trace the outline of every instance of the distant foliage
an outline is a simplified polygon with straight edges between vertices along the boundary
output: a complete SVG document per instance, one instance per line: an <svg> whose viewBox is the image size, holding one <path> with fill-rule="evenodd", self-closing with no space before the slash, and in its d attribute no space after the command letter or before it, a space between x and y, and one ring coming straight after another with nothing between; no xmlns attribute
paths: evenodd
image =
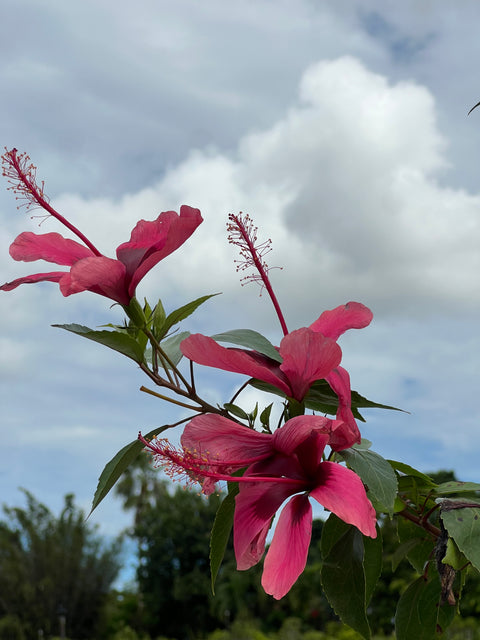
<svg viewBox="0 0 480 640"><path fill-rule="evenodd" d="M59 632L59 615L65 615L67 635L78 640L94 638L102 622L103 608L111 586L119 571L120 540L106 545L92 526L87 525L84 513L75 506L72 495L66 495L64 507L58 518L53 515L46 506L38 502L29 492L25 491L28 506L24 509L4 507L5 518L0 523L0 639L17 640L37 640L41 629L46 639Z"/></svg>

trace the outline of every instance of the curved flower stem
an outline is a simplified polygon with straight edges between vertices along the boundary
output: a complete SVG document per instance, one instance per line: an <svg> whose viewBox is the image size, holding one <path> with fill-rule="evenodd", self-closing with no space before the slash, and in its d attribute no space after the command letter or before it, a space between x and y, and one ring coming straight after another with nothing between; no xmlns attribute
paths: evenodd
<svg viewBox="0 0 480 640"><path fill-rule="evenodd" d="M44 192L43 181L41 187L36 183L36 168L30 161L30 157L25 153L18 153L17 149L13 148L2 156L3 164L3 175L7 178L11 185L10 189L17 193L17 200L24 199L27 210L32 207L39 207L43 209L50 215L55 218L81 239L84 244L97 256L102 256L101 252L88 239L85 235L65 218L50 205L47 197Z"/></svg>
<svg viewBox="0 0 480 640"><path fill-rule="evenodd" d="M268 276L269 268L262 257L271 250L271 240L256 245L258 228L254 226L252 221L249 215L237 215L230 214L228 217L230 222L226 226L230 234L228 238L229 242L239 247L241 256L243 260L238 262L237 271L253 267L258 271L259 276L253 275L246 276L243 280L250 280L257 281L261 280L269 295L273 304L285 336L289 333L288 329L279 304L274 292Z"/></svg>
<svg viewBox="0 0 480 640"><path fill-rule="evenodd" d="M176 405L198 412L202 411L202 407L196 407L176 400L167 396L158 393L144 386L140 386L140 391L144 392Z"/></svg>
<svg viewBox="0 0 480 640"><path fill-rule="evenodd" d="M174 384L173 380L170 375L168 371L168 367L163 364L163 361L167 363L178 378L189 392L192 392L193 390L191 386L165 352L162 348L160 344L156 339L151 330L145 327L142 329L147 336L156 352L162 361L162 365L166 372L166 373L170 380L171 384Z"/></svg>
<svg viewBox="0 0 480 640"><path fill-rule="evenodd" d="M158 386L168 389L174 393L195 402L200 406L194 407L190 405L182 405L201 413L213 413L222 415L238 422L238 421L231 417L229 413L225 409L221 409L210 404L198 396L196 392L189 387L187 390L182 389L179 385L172 383L150 370L146 364L139 364L141 370ZM180 404L165 396L157 395L163 399L173 403Z"/></svg>
<svg viewBox="0 0 480 640"><path fill-rule="evenodd" d="M236 399L245 388L247 387L250 382L250 380L247 380L235 393L231 399L230 402L232 405Z"/></svg>

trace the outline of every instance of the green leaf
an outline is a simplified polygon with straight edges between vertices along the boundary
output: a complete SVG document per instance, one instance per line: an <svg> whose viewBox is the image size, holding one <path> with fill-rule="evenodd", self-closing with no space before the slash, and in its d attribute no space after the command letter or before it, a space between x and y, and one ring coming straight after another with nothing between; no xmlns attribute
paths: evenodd
<svg viewBox="0 0 480 640"><path fill-rule="evenodd" d="M125 446L110 460L104 468L99 478L97 486L92 503L92 506L88 517L106 496L122 474L141 452L145 446L140 440L136 439ZM167 425L153 430L144 436L146 439L151 438L157 435L171 426Z"/></svg>
<svg viewBox="0 0 480 640"><path fill-rule="evenodd" d="M54 324L53 327L58 327L104 345L130 358L138 363L144 363L144 353L142 348L136 340L130 335L122 331L96 331L82 325L76 324L68 324L62 325Z"/></svg>
<svg viewBox="0 0 480 640"><path fill-rule="evenodd" d="M238 493L239 489L238 483L229 483L229 490L227 495L222 502L217 512L212 529L210 541L210 557L211 583L212 593L215 594L214 589L215 583L225 552L232 528L235 506L235 497Z"/></svg>
<svg viewBox="0 0 480 640"><path fill-rule="evenodd" d="M322 533L321 546L323 561L321 572L321 578L326 597L337 614L344 622L358 632L367 640L371 638L370 629L366 614L366 579L364 569L365 551L362 534L355 526L347 525L332 513L324 525Z"/></svg>
<svg viewBox="0 0 480 640"><path fill-rule="evenodd" d="M304 400L306 408L330 415L335 415L338 408L338 397L331 388L329 384L324 380L319 380L314 382ZM361 420L364 421L357 411L356 417ZM355 412L352 404L352 411Z"/></svg>
<svg viewBox="0 0 480 640"><path fill-rule="evenodd" d="M365 583L365 597L366 605L368 605L373 594L382 570L383 552L382 533L378 523L376 527L377 533L377 537L373 539L367 536L362 536L364 547L364 561Z"/></svg>
<svg viewBox="0 0 480 640"><path fill-rule="evenodd" d="M391 460L387 460L392 467L392 468L407 476L412 476L421 480L421 483L417 482L417 486L420 484L420 486L429 487L435 487L436 485L430 477L414 468L409 465L402 462Z"/></svg>
<svg viewBox="0 0 480 640"><path fill-rule="evenodd" d="M377 511L385 512L392 515L394 511L394 505L397 492L397 478L390 464L382 457L378 454L368 449L357 449L352 448L339 452L339 455L346 461L348 466L359 475L362 480L368 487L368 496Z"/></svg>
<svg viewBox="0 0 480 640"><path fill-rule="evenodd" d="M450 508L442 506L441 513L441 517L450 537L452 537L458 547L461 551L477 570L480 570L480 507L475 506L460 508Z"/></svg>
<svg viewBox="0 0 480 640"><path fill-rule="evenodd" d="M367 450L371 448L372 444L373 443L369 440L364 438L361 438L361 442L359 444L357 443L352 446L352 448L357 449L362 449Z"/></svg>
<svg viewBox="0 0 480 640"><path fill-rule="evenodd" d="M240 407L234 404L230 403L225 403L223 407L233 415L241 419L248 420L248 414Z"/></svg>
<svg viewBox="0 0 480 640"><path fill-rule="evenodd" d="M440 599L441 589L437 574L434 579L427 581L423 576L414 581L401 596L398 604L395 619L396 640L433 640L438 637L436 632L438 616L438 607Z"/></svg>
<svg viewBox="0 0 480 640"><path fill-rule="evenodd" d="M459 571L465 567L468 563L468 562L465 556L459 549L455 542L452 538L448 538L447 543L447 547L445 555L443 559L442 558L442 563L450 566L457 571Z"/></svg>
<svg viewBox="0 0 480 640"><path fill-rule="evenodd" d="M176 367L183 357L183 355L180 349L180 343L190 335L190 332L186 331L183 331L172 336L162 341L160 345L175 367ZM167 368L171 368L167 362Z"/></svg>
<svg viewBox="0 0 480 640"><path fill-rule="evenodd" d="M166 318L160 330L162 335L166 335L170 328L190 316L198 307L209 299L220 294L209 294L201 297L171 312Z"/></svg>
<svg viewBox="0 0 480 640"><path fill-rule="evenodd" d="M211 336L211 337L218 342L225 342L245 347L256 351L280 363L282 362L282 358L277 350L269 340L259 333L255 331L247 329L238 329Z"/></svg>
<svg viewBox="0 0 480 640"><path fill-rule="evenodd" d="M263 427L268 428L269 428L269 424L270 416L273 405L273 403L271 403L271 404L264 408L260 415L260 421Z"/></svg>
<svg viewBox="0 0 480 640"><path fill-rule="evenodd" d="M480 484L472 482L448 481L437 486L434 490L435 493L439 495L446 495L460 493L472 493L480 491Z"/></svg>
<svg viewBox="0 0 480 640"><path fill-rule="evenodd" d="M403 559L407 557L410 552L419 544L420 540L417 538L411 538L404 543L397 547L394 552L391 559L392 565L392 570L395 572L398 566Z"/></svg>
<svg viewBox="0 0 480 640"><path fill-rule="evenodd" d="M159 299L155 307L151 318L152 328L152 332L154 336L157 340L161 340L166 332L162 333L162 328L166 320L166 316L164 308L161 300Z"/></svg>
<svg viewBox="0 0 480 640"><path fill-rule="evenodd" d="M409 412L399 408L392 406L379 403L369 400L361 395L357 391L352 391L352 407L363 408L377 408L396 411L407 413Z"/></svg>
<svg viewBox="0 0 480 640"><path fill-rule="evenodd" d="M430 559L434 546L434 542L431 537L424 529L405 519L399 518L397 522L397 530L400 543L405 544L410 543L405 555L409 562L416 571L421 574L425 568L425 563ZM410 541L415 541L415 545Z"/></svg>

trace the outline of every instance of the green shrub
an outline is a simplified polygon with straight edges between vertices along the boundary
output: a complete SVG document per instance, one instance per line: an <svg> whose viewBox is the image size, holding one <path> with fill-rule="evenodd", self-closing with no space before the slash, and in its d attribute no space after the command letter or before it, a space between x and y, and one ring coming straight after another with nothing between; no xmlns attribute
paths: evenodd
<svg viewBox="0 0 480 640"><path fill-rule="evenodd" d="M22 624L16 616L8 615L0 619L0 640L25 640L25 635Z"/></svg>

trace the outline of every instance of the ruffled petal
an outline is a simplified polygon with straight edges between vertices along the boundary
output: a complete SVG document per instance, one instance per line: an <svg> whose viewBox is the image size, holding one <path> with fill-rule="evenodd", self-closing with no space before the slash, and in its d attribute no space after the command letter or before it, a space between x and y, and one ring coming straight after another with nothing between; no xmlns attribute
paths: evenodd
<svg viewBox="0 0 480 640"><path fill-rule="evenodd" d="M283 359L280 368L288 379L292 390L293 397L299 401L303 400L313 382L326 377L341 361L342 353L340 348L335 341L307 328L302 328L285 335L280 344L279 352Z"/></svg>
<svg viewBox="0 0 480 640"><path fill-rule="evenodd" d="M332 389L338 396L339 404L336 416L337 420L331 436L330 445L333 450L338 451L350 448L353 444L361 442L361 435L351 409L351 395L350 378L348 372L343 368L339 366L325 378Z"/></svg>
<svg viewBox="0 0 480 640"><path fill-rule="evenodd" d="M242 468L251 464L256 461L272 454L273 436L265 433L260 433L217 414L204 414L194 418L187 424L181 437L182 447L187 451L234 469Z"/></svg>
<svg viewBox="0 0 480 640"><path fill-rule="evenodd" d="M266 537L273 517L283 502L294 493L298 492L295 486L279 483L272 483L261 482L249 484L240 484L239 492L235 499L236 503L234 518L234 547L238 570L245 570L258 563L264 553Z"/></svg>
<svg viewBox="0 0 480 640"><path fill-rule="evenodd" d="M372 312L363 304L356 302L350 302L331 310L324 311L321 315L310 327L312 331L317 332L336 340L346 331L350 329L358 329L363 328L369 325L373 317Z"/></svg>
<svg viewBox="0 0 480 640"><path fill-rule="evenodd" d="M9 251L12 258L18 261L23 261L27 262L39 260L41 259L52 263L70 266L81 259L89 257L94 255L90 249L73 240L66 238L59 234L54 232L45 234L35 234L31 232L22 232L14 241L10 247Z"/></svg>
<svg viewBox="0 0 480 640"><path fill-rule="evenodd" d="M332 429L333 421L323 416L311 415L301 415L290 419L281 427L275 430L273 434L273 446L275 450L286 455L292 455L301 444L307 440L313 431L323 434L325 434L325 442L328 441Z"/></svg>
<svg viewBox="0 0 480 640"><path fill-rule="evenodd" d="M273 596L277 600L282 598L291 588L305 568L307 559L312 530L312 508L306 495L302 494L293 497L285 506L280 515L271 544L267 552L264 563L264 568L261 582L265 592Z"/></svg>
<svg viewBox="0 0 480 640"><path fill-rule="evenodd" d="M68 275L68 272L51 272L49 273L40 273L27 276L19 278L0 286L0 290L6 291L10 291L22 284L36 283L44 281L58 282L66 275Z"/></svg>
<svg viewBox="0 0 480 640"><path fill-rule="evenodd" d="M344 467L337 463L327 461L320 464L317 473L316 487L310 491L310 496L315 499L327 509L334 513L345 522L356 526L364 535L375 538L377 534L375 526L376 522L376 513L368 498L363 484L359 476L351 470Z"/></svg>
<svg viewBox="0 0 480 640"><path fill-rule="evenodd" d="M181 342L180 349L185 356L196 363L232 372L239 373L267 382L282 390L287 396L291 396L291 389L285 376L280 369L278 363L254 351L248 351L240 349L223 347L211 338L200 334L193 334Z"/></svg>
<svg viewBox="0 0 480 640"><path fill-rule="evenodd" d="M101 256L103 257L92 257L81 260L74 264L69 272L60 284L61 292L66 296L86 290L105 296L123 305L127 305L131 302L125 287L125 266L117 260Z"/></svg>
<svg viewBox="0 0 480 640"><path fill-rule="evenodd" d="M159 262L183 244L192 234L202 221L202 217L198 209L183 205L180 209L180 215L173 211L162 212L155 221L140 220L132 231L130 241L122 244L117 249L117 258L125 265L127 278L129 296L133 297L136 288L141 279Z"/></svg>

